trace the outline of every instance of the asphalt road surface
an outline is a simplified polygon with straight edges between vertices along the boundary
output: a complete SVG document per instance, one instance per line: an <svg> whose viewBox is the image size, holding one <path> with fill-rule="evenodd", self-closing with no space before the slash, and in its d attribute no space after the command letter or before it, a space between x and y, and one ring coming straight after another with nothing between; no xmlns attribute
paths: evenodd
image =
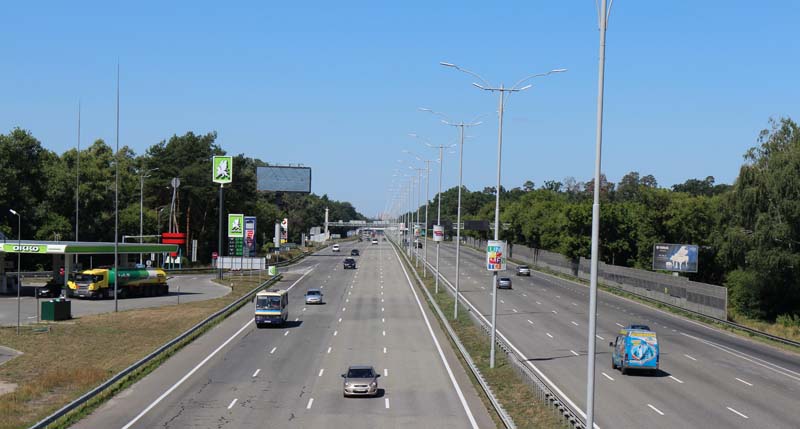
<svg viewBox="0 0 800 429"><path fill-rule="evenodd" d="M74 427L79 428L284 428L389 428L396 427L447 428L494 427L492 421L426 305L409 284L397 256L387 241L377 245L363 243L342 245L342 253L332 253L329 248L307 258L288 272L277 287L289 290L289 326L260 329L254 327L252 305L247 305L218 326L182 350L148 376L118 395ZM343 398L341 374L347 365L372 364L380 374L378 398ZM303 296L310 287L321 287L324 295L324 305L305 306ZM342 261L354 246L361 250L357 270L343 270Z"/></svg>
<svg viewBox="0 0 800 429"><path fill-rule="evenodd" d="M595 422L601 428L667 428L690 427L761 428L798 428L800 422L800 356L730 334L608 293L600 292L598 297ZM513 278L513 289L498 291L498 331L522 354L529 365L542 373L576 405L585 412L588 314L588 287L534 271L530 278L514 276L515 264L509 263L509 270L500 275ZM608 344L622 326L647 323L658 334L661 351L660 372L656 375L621 375L619 371L611 369L611 349ZM491 314L491 273L485 269L485 255L462 245L460 287L461 294L488 320ZM455 244L445 243L440 248L440 270L451 285L455 283ZM435 265L435 245L429 242L428 261ZM445 281L439 285L452 291Z"/></svg>
<svg viewBox="0 0 800 429"><path fill-rule="evenodd" d="M134 309L177 304L179 298L181 303L206 300L224 296L230 293L230 288L214 282L215 274L178 275L168 280L170 294L162 296L118 299L118 307L120 311ZM73 317L110 312L114 311L114 299L106 300L71 298L71 309ZM17 325L17 297L3 296L0 299L0 326L6 326ZM37 323L37 298L30 296L20 298L20 318L22 324ZM42 298L38 300L39 305L50 298Z"/></svg>

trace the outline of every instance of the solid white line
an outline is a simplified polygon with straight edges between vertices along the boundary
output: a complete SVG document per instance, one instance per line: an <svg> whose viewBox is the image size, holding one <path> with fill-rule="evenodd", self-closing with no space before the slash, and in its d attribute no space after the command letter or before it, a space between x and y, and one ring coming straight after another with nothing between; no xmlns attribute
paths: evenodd
<svg viewBox="0 0 800 429"><path fill-rule="evenodd" d="M579 356L579 353L575 352L574 350L570 350L571 353L576 356Z"/></svg>
<svg viewBox="0 0 800 429"><path fill-rule="evenodd" d="M649 407L657 413L663 416L664 414L664 413L652 405L651 404L647 404L648 406Z"/></svg>
<svg viewBox="0 0 800 429"><path fill-rule="evenodd" d="M735 379L746 385L751 387L754 385L750 383L739 378L737 378Z"/></svg>
<svg viewBox="0 0 800 429"><path fill-rule="evenodd" d="M601 374L611 381L614 381L614 379L604 372L601 372Z"/></svg>
<svg viewBox="0 0 800 429"><path fill-rule="evenodd" d="M677 378L671 375L668 377L670 378L677 382L681 384L685 383L684 382Z"/></svg>
<svg viewBox="0 0 800 429"><path fill-rule="evenodd" d="M314 399L312 398L310 398L307 404L307 409L311 409L312 405L314 401Z"/></svg>
<svg viewBox="0 0 800 429"><path fill-rule="evenodd" d="M551 333L546 333L547 336L551 338L554 338L553 335L549 334Z"/></svg>
<svg viewBox="0 0 800 429"><path fill-rule="evenodd" d="M257 369L253 374L252 377L256 377L259 374L260 370L261 369Z"/></svg>
<svg viewBox="0 0 800 429"><path fill-rule="evenodd" d="M385 398L385 408L388 409L390 408L390 405L389 398Z"/></svg>
<svg viewBox="0 0 800 429"><path fill-rule="evenodd" d="M693 357L687 354L684 354L684 356L694 361L696 361L698 360Z"/></svg>
<svg viewBox="0 0 800 429"><path fill-rule="evenodd" d="M798 373L775 364L763 360L715 343L710 341L699 338L682 332L681 335L691 338L732 355L744 360L758 365L789 378L800 381L800 373ZM781 370L786 371L786 372L779 371Z"/></svg>
<svg viewBox="0 0 800 429"><path fill-rule="evenodd" d="M329 347L327 350L327 352L329 355L332 349L332 347Z"/></svg>
<svg viewBox="0 0 800 429"><path fill-rule="evenodd" d="M275 350L276 352L277 347L273 347L271 351L270 350L270 354L274 354Z"/></svg>
<svg viewBox="0 0 800 429"><path fill-rule="evenodd" d="M730 407L726 407L727 409L736 414L742 417L742 418L749 419L749 417L738 411Z"/></svg>
<svg viewBox="0 0 800 429"><path fill-rule="evenodd" d="M322 369L320 369L318 376L320 377L322 376L324 372L324 368Z"/></svg>
<svg viewBox="0 0 800 429"><path fill-rule="evenodd" d="M238 399L239 398L234 398L231 402L227 408L229 410L234 406Z"/></svg>
<svg viewBox="0 0 800 429"><path fill-rule="evenodd" d="M579 325L577 322L573 321L571 321L572 324L576 326L580 326Z"/></svg>
<svg viewBox="0 0 800 429"><path fill-rule="evenodd" d="M128 429L132 426L148 412L157 405L165 398L184 382L200 368L243 331L247 328L252 326L254 319L249 319L243 326L207 356L191 370L187 373L177 382L171 386L168 390L163 393L125 425L122 429Z"/></svg>
<svg viewBox="0 0 800 429"><path fill-rule="evenodd" d="M478 425L470 408L453 373L441 347L438 340L435 335L427 315L424 310L417 293L405 267L396 249L397 248L393 248L396 257L407 280L407 283L414 296L429 332L430 335L435 345L441 360L447 372L470 422L472 428L478 429ZM386 407L389 408L389 401L386 397Z"/></svg>

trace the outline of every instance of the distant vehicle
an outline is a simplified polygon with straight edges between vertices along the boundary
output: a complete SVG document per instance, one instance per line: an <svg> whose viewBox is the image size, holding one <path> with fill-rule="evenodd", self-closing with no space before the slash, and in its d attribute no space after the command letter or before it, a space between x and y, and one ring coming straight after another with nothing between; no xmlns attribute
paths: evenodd
<svg viewBox="0 0 800 429"><path fill-rule="evenodd" d="M646 325L631 325L629 328L621 329L614 341L609 343L609 346L613 348L611 360L612 369L620 369L622 374L626 374L631 370L647 370L653 373L658 372L659 368L660 350L656 333L648 328Z"/></svg>
<svg viewBox="0 0 800 429"><path fill-rule="evenodd" d="M512 283L511 278L506 277L502 277L498 279L498 283L497 288L500 289L512 289Z"/></svg>
<svg viewBox="0 0 800 429"><path fill-rule="evenodd" d="M352 249L350 255L353 256L360 256L360 253L358 249Z"/></svg>
<svg viewBox="0 0 800 429"><path fill-rule="evenodd" d="M378 386L377 379L381 375L375 372L373 366L357 365L348 367L346 373L342 374L343 382L343 397L354 396L377 396L378 392Z"/></svg>
<svg viewBox="0 0 800 429"><path fill-rule="evenodd" d="M332 252L340 252L340 248L339 244L334 244L332 247Z"/></svg>
<svg viewBox="0 0 800 429"><path fill-rule="evenodd" d="M421 240L417 239L415 241L415 246L418 248L423 248L423 242Z"/></svg>
<svg viewBox="0 0 800 429"><path fill-rule="evenodd" d="M352 258L346 258L343 262L343 268L346 269L356 269L356 261Z"/></svg>
<svg viewBox="0 0 800 429"><path fill-rule="evenodd" d="M255 297L255 321L257 328L261 328L266 325L276 325L283 326L288 318L288 293L284 290L268 290L258 292Z"/></svg>
<svg viewBox="0 0 800 429"><path fill-rule="evenodd" d="M168 286L165 272L159 268L120 268L117 276L119 283L117 290L120 297L142 296L146 297L164 295L168 294ZM115 272L114 268L98 268L83 271L72 276L68 283L68 295L89 298L106 298L113 296Z"/></svg>
<svg viewBox="0 0 800 429"><path fill-rule="evenodd" d="M529 267L525 265L519 265L516 269L516 275L519 276L529 276L531 275L531 271Z"/></svg>
<svg viewBox="0 0 800 429"><path fill-rule="evenodd" d="M375 238L373 238L372 241L372 245L378 245L379 243L377 239Z"/></svg>
<svg viewBox="0 0 800 429"><path fill-rule="evenodd" d="M305 304L322 304L323 295L320 289L312 288L313 289L308 289L305 295Z"/></svg>

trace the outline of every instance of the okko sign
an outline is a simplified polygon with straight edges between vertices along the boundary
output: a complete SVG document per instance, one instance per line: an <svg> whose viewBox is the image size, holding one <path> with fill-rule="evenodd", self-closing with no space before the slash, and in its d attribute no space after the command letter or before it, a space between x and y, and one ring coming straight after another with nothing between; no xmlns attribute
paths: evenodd
<svg viewBox="0 0 800 429"><path fill-rule="evenodd" d="M487 245L486 252L487 270L492 271L502 271L506 270L506 258L505 254L506 246L506 241L489 240Z"/></svg>
<svg viewBox="0 0 800 429"><path fill-rule="evenodd" d="M213 156L213 165L212 178L213 182L222 184L231 183L233 170L232 165L232 156Z"/></svg>
<svg viewBox="0 0 800 429"><path fill-rule="evenodd" d="M244 234L244 214L228 214L228 238L243 238Z"/></svg>
<svg viewBox="0 0 800 429"><path fill-rule="evenodd" d="M433 238L434 242L440 242L444 240L444 227L440 225L434 225L433 228Z"/></svg>

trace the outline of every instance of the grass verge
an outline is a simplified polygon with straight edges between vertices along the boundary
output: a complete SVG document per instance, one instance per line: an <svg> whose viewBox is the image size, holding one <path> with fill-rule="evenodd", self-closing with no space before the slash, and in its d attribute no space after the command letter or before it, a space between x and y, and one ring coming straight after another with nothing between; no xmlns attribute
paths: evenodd
<svg viewBox="0 0 800 429"><path fill-rule="evenodd" d="M0 329L0 344L25 353L0 366L0 380L18 385L16 391L0 396L0 429L11 429L28 427L90 390L204 319L247 293L259 284L258 279L245 276L224 280L225 284L232 287L232 292L226 296L210 300L153 308L140 309L79 317L69 321L49 323L49 332L38 332L43 324L26 326L18 337L15 327ZM65 427L82 417L115 393L123 389L151 371L172 354L212 326L208 326L147 365L127 377L70 417L59 422L53 427Z"/></svg>
<svg viewBox="0 0 800 429"><path fill-rule="evenodd" d="M511 417L518 428L530 429L537 428L568 428L555 414L553 410L543 403L536 400L536 396L532 389L507 359L505 353L498 347L496 351L495 368L489 368L490 339L484 332L471 318L466 308L460 305L458 320L448 319L448 321L505 410ZM440 293L435 293L434 276L423 279L424 286L429 290L444 313L451 316L454 305L454 299L448 292L444 291L445 285L440 284ZM471 372L468 368L467 372L498 427L503 427L502 423ZM414 266L401 257L407 268L414 271ZM428 300L427 295L423 294L429 307L436 313L432 305ZM463 366L467 367L460 354L456 353ZM415 271L422 277L421 267ZM443 325L437 314L436 321ZM456 350L455 344L450 345Z"/></svg>

